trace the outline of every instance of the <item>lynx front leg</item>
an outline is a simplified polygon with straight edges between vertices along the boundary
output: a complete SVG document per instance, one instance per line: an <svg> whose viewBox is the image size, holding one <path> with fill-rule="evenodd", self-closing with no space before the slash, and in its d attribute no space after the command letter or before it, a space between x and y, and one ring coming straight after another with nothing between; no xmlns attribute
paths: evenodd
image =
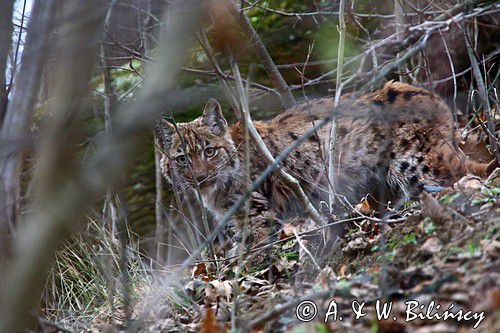
<svg viewBox="0 0 500 333"><path fill-rule="evenodd" d="M259 193L252 193L250 201L250 206L247 212L243 209L235 218L233 222L232 231L233 237L231 237L232 244L230 246L230 255L234 256L239 254L240 244L243 245L242 252L250 255L245 255L245 259L249 258L253 262L262 262L270 256L263 253L270 253L269 249L261 250L257 249L276 240L278 233L282 226L282 222L277 216L276 212L270 210L269 203L267 199Z"/></svg>

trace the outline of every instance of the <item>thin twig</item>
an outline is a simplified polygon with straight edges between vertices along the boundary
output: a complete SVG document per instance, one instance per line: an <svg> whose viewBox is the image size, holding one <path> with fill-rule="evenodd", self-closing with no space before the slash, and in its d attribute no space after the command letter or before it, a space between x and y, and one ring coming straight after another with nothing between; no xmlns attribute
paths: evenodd
<svg viewBox="0 0 500 333"><path fill-rule="evenodd" d="M311 259L313 263L318 270L319 272L321 269L321 268L316 261L314 257L311 253L307 248L300 237L296 229L294 229L293 232L296 239L300 247Z"/></svg>
<svg viewBox="0 0 500 333"><path fill-rule="evenodd" d="M452 75L454 88L453 99L454 106L453 111L454 120L457 121L456 110L457 87L457 82L454 64L446 41L440 29L439 32L441 38L450 64L450 68Z"/></svg>
<svg viewBox="0 0 500 333"><path fill-rule="evenodd" d="M339 34L338 57L337 68L336 87L333 111L334 116L329 133L328 165L328 179L330 195L329 196L329 210L331 215L333 213L335 196L334 197L335 189L335 182L336 184L334 167L335 161L335 154L336 130L338 121L338 117L336 115L336 110L340 101L342 85L343 60L344 56L345 38L346 31L345 18L345 10L346 0L340 0L339 7Z"/></svg>
<svg viewBox="0 0 500 333"><path fill-rule="evenodd" d="M248 10L254 7L259 8L270 13L276 14L288 17L295 17L299 19L303 17L326 16L338 16L340 12L336 11L330 11L324 10L312 12L287 12L280 10L274 9L261 5L257 3L258 1L252 3L247 0L243 1L251 6L243 8L243 10ZM393 14L365 13L352 12L356 17L365 18L373 18L392 19L396 16ZM425 15L433 15L439 13L435 11L427 11L422 13ZM411 16L415 16L419 14L413 13L409 13L407 15Z"/></svg>
<svg viewBox="0 0 500 333"><path fill-rule="evenodd" d="M319 225L325 224L324 219L310 201L298 181L291 175L281 168L279 168L279 175L282 182L293 192L308 215L314 221ZM251 118L248 106L243 103L242 106L243 117L245 126L248 128L250 137L259 153L263 155L271 165L276 162L276 161L272 154L267 147L254 125ZM246 100L245 93L238 67L231 53L229 55L229 60L235 77L238 90L240 95L240 99Z"/></svg>
<svg viewBox="0 0 500 333"><path fill-rule="evenodd" d="M232 92L231 88L228 82L227 77L222 71L218 63L213 50L209 43L205 33L202 30L197 37L199 43L203 48L208 60L212 67L218 79L222 86L223 91L228 101L235 112L237 117L241 119L241 113L240 106L236 98Z"/></svg>
<svg viewBox="0 0 500 333"><path fill-rule="evenodd" d="M27 0L24 0L23 3L22 13L20 25L19 29L20 29L16 45L15 51L14 58L11 65L11 75L7 90L7 94L8 96L12 88L13 82L15 76L18 59L21 42L23 34L23 30L25 18Z"/></svg>
<svg viewBox="0 0 500 333"><path fill-rule="evenodd" d="M233 0L225 0L225 2L232 15L237 19L243 30L247 35L251 44L253 49L262 62L265 70L274 84L282 99L285 108L293 107L296 103L295 99L289 87L274 63L270 55L262 41L250 23L243 10L239 9Z"/></svg>
<svg viewBox="0 0 500 333"><path fill-rule="evenodd" d="M73 333L75 331L69 330L71 329L66 328L55 322L39 317L38 320L42 325L42 326L44 325L49 326L55 329L59 332L69 333Z"/></svg>
<svg viewBox="0 0 500 333"><path fill-rule="evenodd" d="M465 24L463 24L464 35L467 51L471 64L473 74L475 79L479 94L481 98L487 119L487 124L489 131L486 132L488 136L491 149L494 155L497 162L500 162L500 153L498 150L498 145L496 139L493 134L495 131L494 123L488 93L476 57L474 50L471 45L470 40L470 32L469 27Z"/></svg>
<svg viewBox="0 0 500 333"><path fill-rule="evenodd" d="M403 39L404 27L404 15L402 6L400 2L401 0L394 0L394 8L395 20L397 39L400 43ZM400 63L398 67L399 73L399 81L402 82L406 82L406 77L401 74L407 72L407 67L403 64L405 63ZM400 56L398 52L397 57Z"/></svg>

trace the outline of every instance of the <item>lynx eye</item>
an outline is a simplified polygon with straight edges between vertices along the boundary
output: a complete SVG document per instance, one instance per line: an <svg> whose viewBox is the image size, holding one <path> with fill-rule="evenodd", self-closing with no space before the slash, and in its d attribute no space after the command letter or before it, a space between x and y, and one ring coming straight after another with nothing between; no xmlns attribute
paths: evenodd
<svg viewBox="0 0 500 333"><path fill-rule="evenodd" d="M209 158L214 157L217 151L215 148L211 147L207 147L204 151L204 153L205 157Z"/></svg>
<svg viewBox="0 0 500 333"><path fill-rule="evenodd" d="M187 161L187 159L185 155L180 155L175 158L176 162L180 165L185 165Z"/></svg>

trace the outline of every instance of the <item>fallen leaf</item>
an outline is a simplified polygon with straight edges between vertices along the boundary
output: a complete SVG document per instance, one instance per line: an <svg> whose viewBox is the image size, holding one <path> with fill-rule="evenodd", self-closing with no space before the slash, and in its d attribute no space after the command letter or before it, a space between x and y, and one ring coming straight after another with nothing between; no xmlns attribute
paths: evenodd
<svg viewBox="0 0 500 333"><path fill-rule="evenodd" d="M290 223L286 224L285 224L281 231L280 235L280 239L283 239L294 235L295 231L298 231L298 228Z"/></svg>
<svg viewBox="0 0 500 333"><path fill-rule="evenodd" d="M481 139L477 133L472 133L474 134L470 134L459 142L459 146L462 151L470 158L475 161L486 162L490 161L494 157L488 149L485 141Z"/></svg>
<svg viewBox="0 0 500 333"><path fill-rule="evenodd" d="M298 262L297 260L289 260L285 258L280 258L282 259L278 260L275 266L279 272L287 271L291 271L295 266Z"/></svg>
<svg viewBox="0 0 500 333"><path fill-rule="evenodd" d="M345 275L346 269L347 269L346 265L342 265L339 271L339 277L344 277Z"/></svg>
<svg viewBox="0 0 500 333"><path fill-rule="evenodd" d="M492 310L496 311L500 310L500 287L498 287L488 293L490 294L488 295L491 302L491 304Z"/></svg>
<svg viewBox="0 0 500 333"><path fill-rule="evenodd" d="M483 183L482 183L480 178L476 176L471 175L467 175L463 177L454 185L454 188L463 189L471 189L475 190L480 189L483 187Z"/></svg>
<svg viewBox="0 0 500 333"><path fill-rule="evenodd" d="M441 225L452 221L452 218L445 210L437 201L434 197L427 193L423 193L421 197L424 213L435 223Z"/></svg>
<svg viewBox="0 0 500 333"><path fill-rule="evenodd" d="M205 288L205 303L212 303L216 302L219 298L224 297L226 301L230 301L232 294L232 281L224 281L215 280L208 282Z"/></svg>
<svg viewBox="0 0 500 333"><path fill-rule="evenodd" d="M366 198L363 198L361 202L359 204L355 205L356 210L357 210L364 214L367 214L371 212L371 208Z"/></svg>
<svg viewBox="0 0 500 333"><path fill-rule="evenodd" d="M372 274L376 272L379 272L380 270L380 265L376 265L369 267L366 271L368 272L366 273Z"/></svg>
<svg viewBox="0 0 500 333"><path fill-rule="evenodd" d="M426 240L421 247L422 250L432 253L435 253L439 251L442 247L443 246L440 240L436 237L431 237Z"/></svg>
<svg viewBox="0 0 500 333"><path fill-rule="evenodd" d="M200 331L203 333L215 333L224 332L226 331L222 326L217 323L215 318L214 311L211 307L208 307L205 312L205 314L201 321L200 326Z"/></svg>
<svg viewBox="0 0 500 333"><path fill-rule="evenodd" d="M257 294L260 289L264 286L270 285L269 281L257 278L249 275L244 277L239 280L240 284L240 288L242 292L253 295Z"/></svg>
<svg viewBox="0 0 500 333"><path fill-rule="evenodd" d="M206 265L202 262L200 262L195 265L192 270L192 277L195 278L201 278L202 281L209 281L208 272Z"/></svg>

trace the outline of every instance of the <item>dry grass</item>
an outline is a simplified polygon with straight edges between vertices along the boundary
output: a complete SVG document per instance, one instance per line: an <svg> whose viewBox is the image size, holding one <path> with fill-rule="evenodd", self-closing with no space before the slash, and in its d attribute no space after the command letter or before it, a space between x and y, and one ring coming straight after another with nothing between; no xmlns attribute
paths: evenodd
<svg viewBox="0 0 500 333"><path fill-rule="evenodd" d="M43 316L48 320L55 322L62 326L78 331L86 329L99 322L110 322L111 318L119 323L120 319L119 313L124 300L122 291L123 277L120 269L121 253L121 244L111 236L113 235L95 220L90 220L88 230L84 233L75 237L65 245L63 249L56 254L55 264L51 270L45 289L42 304ZM150 270L147 266L148 261L141 257L137 243L131 243L127 248L127 271L130 289L133 303L137 296L135 291L140 290L142 285L151 285L153 281ZM128 229L129 239L136 239Z"/></svg>

